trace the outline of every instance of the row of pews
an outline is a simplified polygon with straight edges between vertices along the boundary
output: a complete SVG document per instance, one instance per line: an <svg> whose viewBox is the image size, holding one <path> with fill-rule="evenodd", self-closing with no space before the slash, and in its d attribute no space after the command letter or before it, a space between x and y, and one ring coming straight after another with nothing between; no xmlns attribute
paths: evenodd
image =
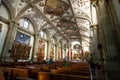
<svg viewBox="0 0 120 80"><path fill-rule="evenodd" d="M68 65L70 66L63 66L64 62L55 62L51 64L42 64L26 65L22 66L18 65L15 66L14 64L14 67L10 66L12 67L8 67L0 66L0 80L5 80L5 77L8 77L12 79L10 80L92 80L91 78L91 74L89 64L86 62L68 62ZM5 76L5 72L7 73Z"/></svg>

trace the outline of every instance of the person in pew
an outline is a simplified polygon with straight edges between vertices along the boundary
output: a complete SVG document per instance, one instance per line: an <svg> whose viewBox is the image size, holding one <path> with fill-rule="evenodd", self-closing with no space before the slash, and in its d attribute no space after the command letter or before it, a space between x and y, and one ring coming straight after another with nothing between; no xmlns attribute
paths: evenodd
<svg viewBox="0 0 120 80"><path fill-rule="evenodd" d="M5 78L5 80L10 80L9 77L8 72L6 70L3 74Z"/></svg>
<svg viewBox="0 0 120 80"><path fill-rule="evenodd" d="M68 64L66 60L64 60L64 62L63 66L68 66Z"/></svg>
<svg viewBox="0 0 120 80"><path fill-rule="evenodd" d="M53 62L52 58L51 57L48 62L48 64L54 63Z"/></svg>
<svg viewBox="0 0 120 80"><path fill-rule="evenodd" d="M90 63L91 70L93 75L95 75L96 71L96 65L93 61L91 62Z"/></svg>
<svg viewBox="0 0 120 80"><path fill-rule="evenodd" d="M42 64L45 64L43 65L47 64L46 60L43 60Z"/></svg>

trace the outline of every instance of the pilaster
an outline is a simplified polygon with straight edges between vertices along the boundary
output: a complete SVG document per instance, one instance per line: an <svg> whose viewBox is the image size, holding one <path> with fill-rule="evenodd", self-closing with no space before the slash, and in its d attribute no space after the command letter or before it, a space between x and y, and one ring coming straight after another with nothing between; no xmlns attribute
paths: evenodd
<svg viewBox="0 0 120 80"><path fill-rule="evenodd" d="M49 58L48 56L49 56L48 52L49 54L49 46L50 44L48 40L47 42L47 49L46 60L50 59Z"/></svg>
<svg viewBox="0 0 120 80"><path fill-rule="evenodd" d="M101 4L100 1L96 7L98 19L98 25L99 23L98 27L99 25L98 30L98 42L102 44L103 57L105 57L105 65L108 78L108 80L120 80L116 78L118 77L116 76L120 76L117 74L120 73L120 68L119 70L120 64L119 66L120 62L119 63L120 59L119 57L120 57L118 45L116 44L117 40L115 32L115 27L114 23L115 25L113 18L112 19L111 14L114 15L116 15L112 13L115 11L110 11L111 9L110 7L109 9L108 2L110 2L110 0L108 0L107 4L105 1L107 0L104 0Z"/></svg>
<svg viewBox="0 0 120 80"><path fill-rule="evenodd" d="M10 52L12 48L15 38L16 33L17 31L17 27L18 29L19 24L15 22L9 21L8 28L7 36L6 37L3 49L2 54L2 61L8 62L12 59L10 59L10 55L11 53Z"/></svg>
<svg viewBox="0 0 120 80"><path fill-rule="evenodd" d="M100 60L100 53L97 47L98 43L99 43L98 40L99 36L98 38L98 25L96 24L92 24L94 25L91 25L92 32L91 43L90 42L91 46L90 45L91 49L91 52L93 56L93 60L97 61Z"/></svg>
<svg viewBox="0 0 120 80"><path fill-rule="evenodd" d="M37 32L34 36L35 40L34 41L34 47L33 51L32 58L33 61L37 61L38 48L39 40L38 42L39 38L39 33Z"/></svg>

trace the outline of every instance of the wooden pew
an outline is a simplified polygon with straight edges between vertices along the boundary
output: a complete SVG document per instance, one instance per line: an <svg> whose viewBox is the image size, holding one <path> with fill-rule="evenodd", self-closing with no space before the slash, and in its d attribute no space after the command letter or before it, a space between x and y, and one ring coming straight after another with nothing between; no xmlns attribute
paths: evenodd
<svg viewBox="0 0 120 80"><path fill-rule="evenodd" d="M28 78L28 71L29 70L25 69L14 68L13 70L13 74L19 76L17 77Z"/></svg>
<svg viewBox="0 0 120 80"><path fill-rule="evenodd" d="M0 80L5 80L5 79L2 73L0 73Z"/></svg>
<svg viewBox="0 0 120 80"><path fill-rule="evenodd" d="M78 71L72 70L69 68L60 68L62 69L58 68L60 69L51 69L51 73L56 74L58 73L61 74L73 75L77 75L90 76L90 72L88 71Z"/></svg>
<svg viewBox="0 0 120 80"><path fill-rule="evenodd" d="M47 72L39 72L38 75L38 79L36 80L91 80L90 77L91 76L83 76L77 75L73 75L59 74L54 74Z"/></svg>
<svg viewBox="0 0 120 80"><path fill-rule="evenodd" d="M20 80L27 80L28 78L28 70L26 69L13 68L7 68L6 67L5 72L7 72L9 77L14 78L18 79L17 78Z"/></svg>

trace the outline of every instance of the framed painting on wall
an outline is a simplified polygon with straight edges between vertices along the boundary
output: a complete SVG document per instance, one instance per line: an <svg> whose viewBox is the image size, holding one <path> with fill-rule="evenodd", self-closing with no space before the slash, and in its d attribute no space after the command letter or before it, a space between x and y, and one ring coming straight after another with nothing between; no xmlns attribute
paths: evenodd
<svg viewBox="0 0 120 80"><path fill-rule="evenodd" d="M28 45L30 44L30 36L27 35L18 31L16 35L15 41L19 43L20 43Z"/></svg>

